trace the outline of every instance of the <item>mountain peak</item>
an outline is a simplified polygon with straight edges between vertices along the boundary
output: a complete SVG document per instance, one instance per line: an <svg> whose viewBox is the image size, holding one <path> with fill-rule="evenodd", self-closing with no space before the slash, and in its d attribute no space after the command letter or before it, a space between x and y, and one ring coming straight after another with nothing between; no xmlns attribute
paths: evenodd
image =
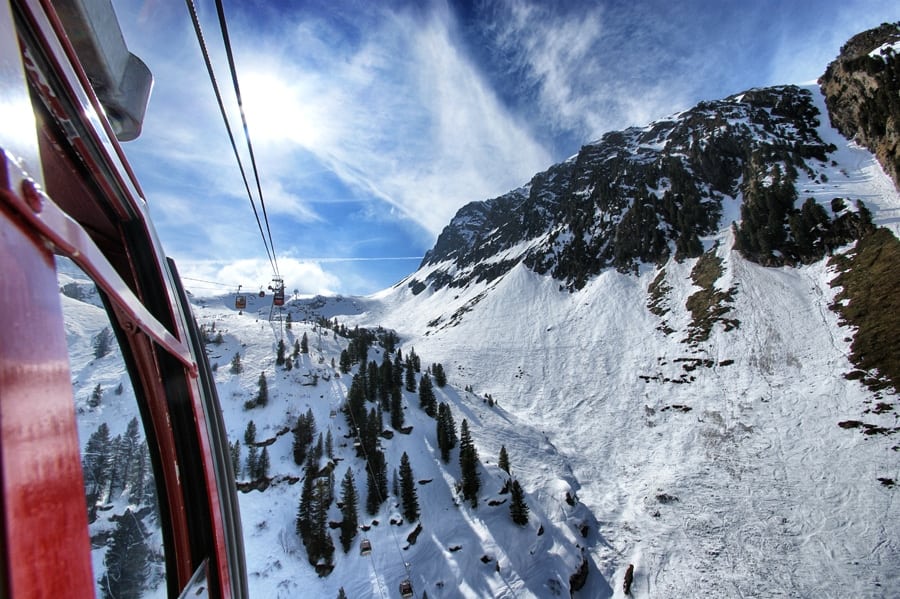
<svg viewBox="0 0 900 599"><path fill-rule="evenodd" d="M737 219L730 205L743 196L745 181L768 178L777 169L794 179L798 170L812 174L821 169L833 147L818 136L820 114L810 91L793 85L752 89L721 100L702 102L690 109L642 127L610 132L583 147L575 156L534 176L528 185L497 198L464 206L442 233L422 264L429 266L424 279L413 277L408 283L415 294L427 288L463 287L474 281L493 280L521 262L539 274L548 273L570 290L582 288L589 277L611 267L627 273L642 263L662 263L671 256L681 259L700 255L706 249L702 241Z"/></svg>

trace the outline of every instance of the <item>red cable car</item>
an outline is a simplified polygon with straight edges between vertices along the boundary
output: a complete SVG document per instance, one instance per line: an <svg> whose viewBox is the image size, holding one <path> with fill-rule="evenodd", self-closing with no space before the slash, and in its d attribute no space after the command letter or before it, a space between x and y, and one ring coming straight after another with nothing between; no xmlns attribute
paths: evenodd
<svg viewBox="0 0 900 599"><path fill-rule="evenodd" d="M273 305L279 307L284 305L285 301L285 286L281 277L275 276L273 278L273 282L269 289L273 291Z"/></svg>
<svg viewBox="0 0 900 599"><path fill-rule="evenodd" d="M3 110L0 127L0 301L0 515L2 566L0 593L2 597L94 597L95 588L78 423L56 267L58 257L68 258L91 278L102 299L133 390L155 480L164 577L161 583L169 597L244 598L248 593L239 513L224 426L213 381L186 295L173 262L165 257L150 221L144 196L118 142L138 136L151 82L149 71L126 47L110 4L77 0L12 0L0 3L0 100Z"/></svg>

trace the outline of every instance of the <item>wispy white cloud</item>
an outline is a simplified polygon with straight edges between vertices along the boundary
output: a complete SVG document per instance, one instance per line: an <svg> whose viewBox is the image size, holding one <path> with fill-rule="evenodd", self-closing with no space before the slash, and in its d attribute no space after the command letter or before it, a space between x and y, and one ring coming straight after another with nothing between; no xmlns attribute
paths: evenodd
<svg viewBox="0 0 900 599"><path fill-rule="evenodd" d="M360 197L389 203L395 209L393 219L408 219L433 238L464 203L502 194L551 164L553 158L531 135L528 128L507 111L453 39L454 17L446 6L435 5L430 12L368 9L353 43L335 43L342 33L318 17L298 11L290 13L276 27L262 32L252 23L234 22L232 29L248 123L265 184L264 193L273 211L301 222L321 221L309 198L294 192L298 153L312 155ZM143 145L141 152L165 154L167 160L200 161L217 173L208 184L221 195L243 195L243 185L225 164L233 159L199 59L184 60L185 50L171 50L151 57L160 82L178 81L177 85L159 83L152 116L166 123L162 134ZM185 119L186 96L192 99L190 118ZM223 68L219 83L226 90L227 72ZM241 133L239 118L232 122L236 134ZM194 43L188 30L182 43ZM176 37L169 44L179 46Z"/></svg>
<svg viewBox="0 0 900 599"><path fill-rule="evenodd" d="M673 42L677 33L665 17L651 10L641 11L640 7L602 3L579 5L576 11L564 5L528 0L511 0L499 4L501 10L492 21L492 41L513 63L508 70L516 76L523 75L529 90L534 90L533 118L540 118L558 132L568 133L581 142L587 142L610 130L647 122L687 106L693 81L679 78L682 73L664 72L666 63L693 61L695 57L689 54L673 55L671 46L661 45L660 38ZM704 69L699 61L692 75L696 76Z"/></svg>
<svg viewBox="0 0 900 599"><path fill-rule="evenodd" d="M423 251L462 204L503 194L608 130L642 124L686 108L702 98L716 98L751 86L785 82L820 61L823 67L849 35L892 11L888 0L829 0L827 8L766 0L754 4L732 0L679 3L652 0L645 3L509 0L466 4L471 21L458 22L454 3L434 0L423 4L308 1L297 11L287 2L230 8L230 27L250 129L279 257L321 255L348 258L386 253L385 236L402 235L405 255ZM228 262L265 254L184 7L173 3L115 0L130 48L147 61L157 79L142 138L125 148L138 169L162 238L177 257ZM347 262L295 260L317 288L344 291L347 285L364 285L370 278ZM231 88L210 2L199 2L223 92ZM242 130L234 102L229 96L228 109L239 144ZM263 258L258 269L271 270Z"/></svg>
<svg viewBox="0 0 900 599"><path fill-rule="evenodd" d="M246 291L251 293L261 288L268 294L273 275L270 264L267 260L249 258L226 261L184 259L179 261L180 274L186 279L204 282L194 287L208 291L208 295L219 295L226 292L236 290L239 284ZM303 294L331 294L340 290L341 282L339 278L323 269L317 262L283 257L279 259L280 273L287 286L287 292L291 293L294 289Z"/></svg>

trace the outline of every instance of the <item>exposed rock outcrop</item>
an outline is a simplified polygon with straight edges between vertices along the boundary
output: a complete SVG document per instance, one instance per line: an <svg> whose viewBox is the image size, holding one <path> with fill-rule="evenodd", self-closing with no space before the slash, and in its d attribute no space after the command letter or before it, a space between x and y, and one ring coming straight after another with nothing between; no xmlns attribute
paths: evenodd
<svg viewBox="0 0 900 599"><path fill-rule="evenodd" d="M832 125L848 138L856 140L875 154L896 185L900 188L900 55L900 22L890 24L886 23L877 28L856 35L843 46L837 59L828 66L820 81L829 111Z"/></svg>

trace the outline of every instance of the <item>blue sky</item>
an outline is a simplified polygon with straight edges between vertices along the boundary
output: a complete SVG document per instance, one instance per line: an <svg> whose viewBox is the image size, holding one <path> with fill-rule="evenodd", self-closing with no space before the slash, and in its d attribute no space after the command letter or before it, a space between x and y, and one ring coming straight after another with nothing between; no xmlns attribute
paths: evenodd
<svg viewBox="0 0 900 599"><path fill-rule="evenodd" d="M646 123L694 105L698 100L719 98L755 86L805 82L817 78L850 35L900 17L895 0L788 1L656 1L542 2L523 0L480 2L325 0L225 0L225 9L279 267L289 292L368 294L392 285L414 269L458 208L468 202L495 197L527 182L532 175L568 157L606 131ZM224 291L239 284L251 289L270 283L271 269L215 100L184 2L157 0L113 0L130 50L146 62L156 78L141 138L123 145L145 192L162 243L196 293ZM197 0L198 10L236 134L242 132L212 1Z"/></svg>

